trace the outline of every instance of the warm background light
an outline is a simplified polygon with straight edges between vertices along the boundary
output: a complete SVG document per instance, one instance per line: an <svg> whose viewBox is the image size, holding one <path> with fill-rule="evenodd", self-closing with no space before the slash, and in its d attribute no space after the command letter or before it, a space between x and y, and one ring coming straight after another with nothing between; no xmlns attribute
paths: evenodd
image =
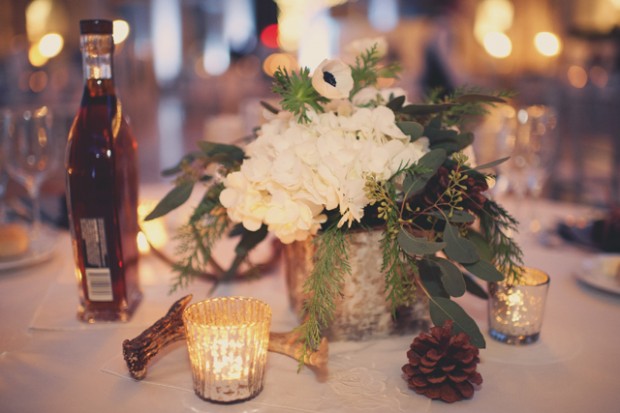
<svg viewBox="0 0 620 413"><path fill-rule="evenodd" d="M571 86L579 89L586 86L588 80L588 76L586 70L579 66L573 65L569 67L567 74L568 80Z"/></svg>
<svg viewBox="0 0 620 413"><path fill-rule="evenodd" d="M130 27L127 21L121 20L113 20L113 39L114 43L118 45L125 41L129 35L130 31Z"/></svg>
<svg viewBox="0 0 620 413"><path fill-rule="evenodd" d="M38 44L39 53L43 56L47 58L51 58L57 56L61 51L64 45L64 39L60 34L56 33L48 33L41 38Z"/></svg>
<svg viewBox="0 0 620 413"><path fill-rule="evenodd" d="M514 7L510 1L506 0L485 0L477 4L474 27L474 34L476 39L482 44L484 44L484 39L486 35L492 32L504 32L512 27L514 15Z"/></svg>
<svg viewBox="0 0 620 413"><path fill-rule="evenodd" d="M536 34L534 39L534 43L537 50L542 55L550 57L558 55L560 53L561 47L560 39L554 34L550 32L540 32Z"/></svg>
<svg viewBox="0 0 620 413"><path fill-rule="evenodd" d="M266 58L263 64L263 70L267 75L272 76L279 67L283 68L290 72L298 69L296 59L292 55L285 53L273 53Z"/></svg>
<svg viewBox="0 0 620 413"><path fill-rule="evenodd" d="M484 36L483 45L488 54L496 58L506 58L511 54L512 50L512 43L510 39L506 34L499 32L491 32Z"/></svg>

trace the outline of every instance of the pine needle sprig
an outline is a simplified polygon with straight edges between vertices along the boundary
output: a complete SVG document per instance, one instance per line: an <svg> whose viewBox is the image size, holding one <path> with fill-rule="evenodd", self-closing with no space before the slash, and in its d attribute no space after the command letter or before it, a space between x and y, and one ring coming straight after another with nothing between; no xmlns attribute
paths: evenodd
<svg viewBox="0 0 620 413"><path fill-rule="evenodd" d="M489 107L494 107L495 103L491 101L475 100L461 100L464 96L483 95L505 100L514 97L514 93L510 91L504 91L490 92L482 88L473 86L464 86L455 89L452 93L446 95L442 89L435 89L430 92L427 98L428 103L436 104L447 103L454 103L454 105L447 109L443 114L443 123L445 127L457 126L458 127L464 127L464 123L471 120L473 118L483 116L489 113Z"/></svg>
<svg viewBox="0 0 620 413"><path fill-rule="evenodd" d="M378 50L378 45L374 44L371 48L366 50L360 55L356 57L355 64L351 66L351 73L354 83L350 96L354 95L360 90L365 87L375 85L380 77L385 78L397 78L401 68L398 63L390 63L381 67L381 57Z"/></svg>
<svg viewBox="0 0 620 413"><path fill-rule="evenodd" d="M512 235L517 232L518 221L509 214L505 209L494 201L489 199L485 204L483 210L479 213L480 223L480 227L483 237L489 242L494 258L494 263L502 273L506 274L507 281L515 282L519 279L523 262L523 254L518 244L512 239Z"/></svg>
<svg viewBox="0 0 620 413"><path fill-rule="evenodd" d="M341 296L341 288L345 275L351 273L346 248L345 232L335 226L332 226L318 234L314 240L315 251L314 256L314 264L311 274L304 284L303 291L308 298L304 303L302 318L304 322L297 328L303 344L303 350L301 354L307 354L307 350L316 350L320 344L321 336L321 330L328 326L333 318L336 306L336 298Z"/></svg>
<svg viewBox="0 0 620 413"><path fill-rule="evenodd" d="M278 94L281 98L280 104L283 109L292 113L297 117L298 122L303 123L307 123L311 120L308 116L308 110L311 109L318 113L324 112L323 104L327 103L328 99L322 96L316 91L312 85L309 68L304 68L298 72L291 72L290 74L286 68L279 67L274 74L273 92Z"/></svg>

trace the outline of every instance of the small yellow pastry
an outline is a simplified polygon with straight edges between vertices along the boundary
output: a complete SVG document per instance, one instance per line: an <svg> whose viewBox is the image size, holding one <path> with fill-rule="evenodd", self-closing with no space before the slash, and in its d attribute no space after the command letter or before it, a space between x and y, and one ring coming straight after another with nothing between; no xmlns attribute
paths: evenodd
<svg viewBox="0 0 620 413"><path fill-rule="evenodd" d="M26 252L29 245L29 239L27 229L18 224L2 224L0 227L0 260L13 258Z"/></svg>

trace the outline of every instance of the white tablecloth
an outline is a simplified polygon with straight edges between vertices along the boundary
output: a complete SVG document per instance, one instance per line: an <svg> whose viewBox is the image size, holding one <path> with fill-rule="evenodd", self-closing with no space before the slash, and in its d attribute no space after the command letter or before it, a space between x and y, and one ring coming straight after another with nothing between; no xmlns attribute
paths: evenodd
<svg viewBox="0 0 620 413"><path fill-rule="evenodd" d="M297 362L279 354L269 353L265 387L259 396L245 404L217 405L203 401L193 394L187 353L181 341L153 362L144 381L138 382L129 378L121 355L121 341L134 337L163 314L178 296L193 292L195 301L204 298L210 284L196 281L189 290L167 295L171 270L155 257L145 256L140 266L145 298L133 320L126 324L83 325L75 320L77 292L73 277L69 235L61 232L53 259L41 264L0 273L0 412L335 412L543 412L547 411L609 413L620 411L620 391L618 377L620 370L620 297L587 287L574 279L582 262L594 253L568 245L544 247L530 235L520 234L527 265L543 269L551 275L551 283L541 338L537 344L518 347L495 342L486 335L486 303L478 299L466 296L461 302L484 330L488 346L481 351L479 369L485 381L472 399L454 404L431 401L410 391L401 376L400 368L406 361L406 352L413 337L409 336L359 343L330 343L329 376L319 378L306 368L297 374ZM289 311L283 275L278 271L259 280L222 286L217 291L218 295L242 295L255 296L268 302L274 309L273 331L290 330L295 324L295 316ZM536 210L543 223L549 225L579 210L566 205L544 204Z"/></svg>

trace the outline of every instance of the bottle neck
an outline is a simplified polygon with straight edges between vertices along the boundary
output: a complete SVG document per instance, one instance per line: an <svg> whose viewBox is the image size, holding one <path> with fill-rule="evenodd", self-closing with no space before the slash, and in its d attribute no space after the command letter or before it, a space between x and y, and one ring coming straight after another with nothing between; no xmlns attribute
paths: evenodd
<svg viewBox="0 0 620 413"><path fill-rule="evenodd" d="M84 78L86 81L93 80L113 79L112 61L114 46L112 35L92 34L83 34L80 38L80 42L82 54L83 62Z"/></svg>

